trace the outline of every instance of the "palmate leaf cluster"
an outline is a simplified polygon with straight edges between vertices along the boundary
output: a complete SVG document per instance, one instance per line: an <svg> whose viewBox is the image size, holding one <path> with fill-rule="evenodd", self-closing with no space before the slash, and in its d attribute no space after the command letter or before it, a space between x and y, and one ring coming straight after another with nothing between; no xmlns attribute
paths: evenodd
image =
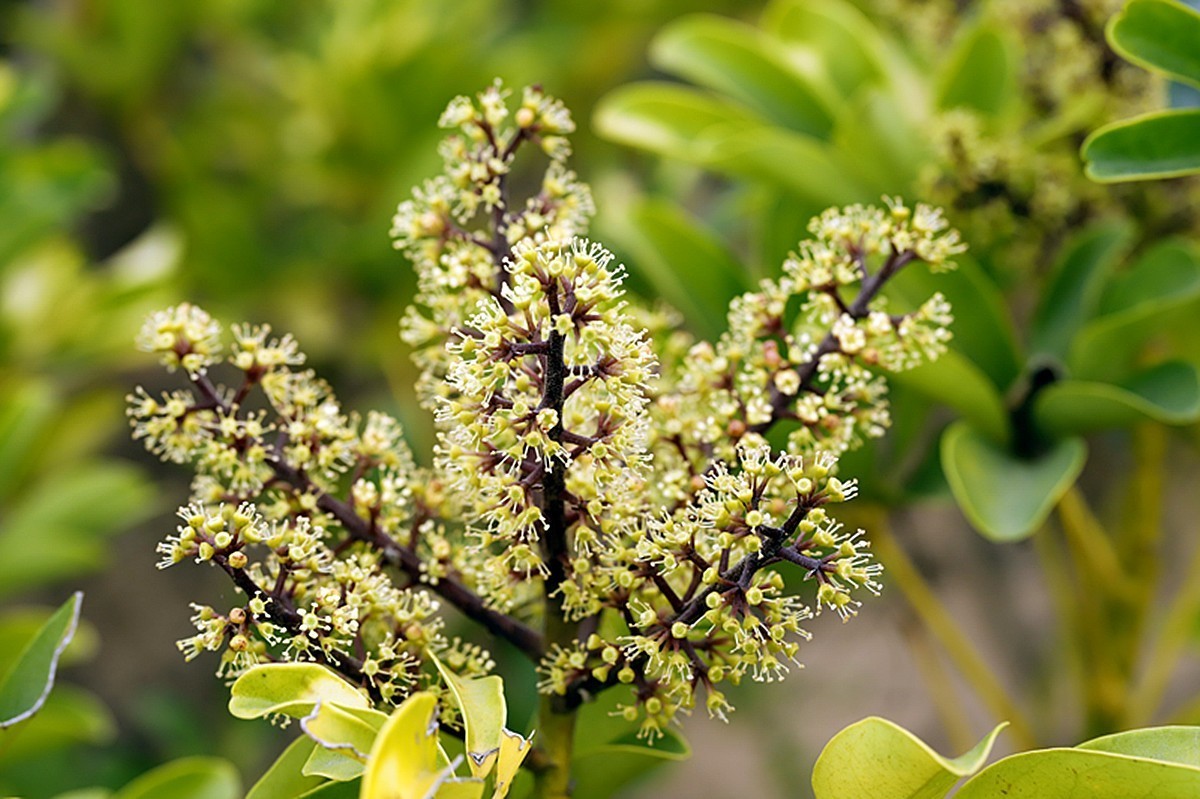
<svg viewBox="0 0 1200 799"><path fill-rule="evenodd" d="M851 617L881 571L860 533L845 530L829 509L855 496L856 482L836 470L842 452L884 432L888 422L885 373L918 366L941 355L949 338L950 306L936 293L907 313L892 313L879 291L906 268L949 269L963 246L937 209L889 200L881 207L853 205L821 214L779 275L733 301L726 331L716 342L692 341L667 309L640 307L622 293L623 269L602 245L583 238L594 206L589 191L566 166L573 123L561 104L532 87L515 100L498 82L475 97L454 99L442 117L444 172L399 206L392 235L418 272L420 294L401 326L423 372L417 391L435 419L438 440L431 468L417 468L395 419L346 411L289 336L275 337L266 326L223 327L195 305L177 305L148 319L138 343L185 379L185 388L156 397L140 390L129 398L134 435L161 457L196 469L191 501L181 509L178 530L159 545L163 567L187 560L212 563L226 573L244 596L230 609L195 605L197 635L179 643L187 655L221 652L221 673L232 678L258 663L292 659L327 664L385 708L416 690L446 692L433 657L462 678L484 675L494 666L487 650L446 635L439 608L447 603L536 662L542 690L567 709L610 687L627 686L620 712L651 739L699 701L718 717L728 710L722 683L778 679L798 657L804 620L826 608ZM804 592L788 589L775 563L797 568ZM541 162L542 178L531 182L517 166ZM534 187L518 199L516 184Z"/></svg>

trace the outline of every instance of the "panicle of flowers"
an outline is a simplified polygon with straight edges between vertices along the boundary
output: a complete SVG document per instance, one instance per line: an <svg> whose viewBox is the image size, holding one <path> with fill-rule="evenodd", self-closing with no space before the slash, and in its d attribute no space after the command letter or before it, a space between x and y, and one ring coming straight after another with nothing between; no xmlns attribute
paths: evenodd
<svg viewBox="0 0 1200 799"><path fill-rule="evenodd" d="M397 421L382 413L348 414L288 336L273 339L267 327L235 326L227 367L242 378L228 389L210 379L220 353L219 328L200 310L186 305L154 316L138 340L187 374L191 389L154 398L140 390L128 399L134 434L163 459L194 464L198 473L178 530L159 546L163 567L186 560L212 563L229 575L246 602L224 613L198 606L195 636L179 643L187 656L222 650L222 674L231 675L264 658L326 663L382 703L395 702L415 687L439 691L429 654L464 676L484 674L494 666L486 650L444 635L439 606L450 604L537 662L540 689L570 707L617 685L630 692L617 711L651 740L702 701L709 715L726 718L725 683L780 680L798 661L807 620L828 608L848 620L866 593L878 593L880 571L862 531L845 530L829 509L856 496L857 482L838 475L839 456L889 425L885 375L938 358L949 342L950 306L936 293L914 309L890 307L880 291L913 262L947 270L964 246L938 210L885 198L884 207L854 205L821 214L777 277L732 300L726 333L714 343L693 341L671 310L638 308L623 295L624 269L604 246L581 237L592 212L590 193L564 166L573 125L563 106L533 86L514 108L499 82L475 97L452 100L440 122L455 131L441 146L445 170L397 210L392 234L419 274L417 306L403 321L402 336L416 348L422 401L434 412L436 443L432 468L417 469ZM538 146L550 159L535 196L514 200L508 182L525 143ZM798 569L805 585L789 591L783 569Z"/></svg>
<svg viewBox="0 0 1200 799"><path fill-rule="evenodd" d="M514 583L540 580L547 572L539 547L546 521L543 512L546 477L561 469L574 490L565 492L578 520L573 538L586 559L589 549L605 534L613 488L644 469L646 385L655 367L654 357L641 334L622 318L620 298L623 272L606 249L585 240L576 240L519 245L506 266L507 279L502 294L511 311L494 299L483 300L474 315L457 331L447 349L454 356L446 380L452 391L436 410L441 435L437 466L451 479L451 489L476 503L472 515L482 523L472 526L484 549L500 547L482 566L486 594L503 607L513 604L507 593Z"/></svg>
<svg viewBox="0 0 1200 799"><path fill-rule="evenodd" d="M584 233L595 210L589 189L564 164L570 152L567 136L574 131L574 123L563 105L537 87L527 87L514 114L506 105L510 94L498 81L474 98L460 96L451 102L440 120L441 126L455 130L439 147L444 160L444 174L428 181L399 206L391 227L395 245L409 257L418 273L418 295L402 321L402 338L416 349L418 362L426 372L419 388L425 401L432 405L444 385L441 380L447 366L444 342L479 302L488 295L499 299L505 275L497 268L521 241L565 240ZM537 191L521 202L510 197L506 183L519 152L527 142L541 148L550 158Z"/></svg>
<svg viewBox="0 0 1200 799"><path fill-rule="evenodd" d="M938 357L946 348L952 319L948 303L938 293L910 313L891 313L879 290L898 272L912 262L922 262L934 271L953 268L952 257L964 249L956 231L949 229L940 211L920 204L913 210L897 199L886 198L886 208L856 205L826 211L809 224L811 235L785 263L782 279L762 281L757 290L735 298L730 307L727 331L716 344L696 343L685 357L675 390L660 394L655 401L655 457L673 465L672 479L666 483L676 495L690 493L684 477L701 473L708 452L728 461L738 440L748 432L762 432L781 420L794 424L787 449L797 455L818 450L840 452L883 434L889 422L884 372L909 369Z"/></svg>

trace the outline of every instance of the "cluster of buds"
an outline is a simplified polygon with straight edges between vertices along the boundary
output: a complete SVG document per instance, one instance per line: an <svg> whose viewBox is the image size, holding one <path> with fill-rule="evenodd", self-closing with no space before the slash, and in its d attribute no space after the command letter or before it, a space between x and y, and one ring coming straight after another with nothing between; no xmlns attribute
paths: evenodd
<svg viewBox="0 0 1200 799"><path fill-rule="evenodd" d="M671 313L638 308L622 295L623 270L606 248L582 238L591 208L589 192L564 167L571 121L559 103L530 88L513 114L498 83L475 98L452 101L441 123L458 131L443 144L446 170L399 207L393 233L420 273L419 307L406 317L403 336L416 347L425 401L434 414L438 442L432 469L416 469L394 419L343 413L328 386L306 370L291 338L272 340L265 328L235 327L226 367L241 373L240 386L222 389L207 374L220 363L220 329L200 310L184 305L152 317L139 341L172 368L183 367L192 388L154 399L142 391L129 398L135 435L166 460L193 462L199 475L178 532L160 546L164 566L188 559L216 564L246 594L247 604L222 615L209 607L196 610L198 635L180 644L188 654L223 649L227 675L263 659L308 659L328 664L383 703L431 682L430 653L463 675L484 674L492 665L485 651L444 637L435 610L447 603L533 660L558 712L570 710L600 691L623 687L631 693L621 712L651 739L700 702L716 717L730 710L721 684L781 678L797 660L806 620L828 608L846 619L856 614L863 593L878 593L880 572L862 532L845 530L829 510L856 495L857 483L837 474L838 455L887 427L886 374L936 359L948 341L949 307L938 294L908 313L891 313L880 290L910 263L946 270L963 246L937 210L888 200L885 208L855 206L823 213L777 278L732 302L727 333L713 345L673 333L656 342L646 328L669 330ZM550 160L538 194L522 205L512 201L506 182L523 143L538 144ZM798 570L805 592L788 587L778 568Z"/></svg>

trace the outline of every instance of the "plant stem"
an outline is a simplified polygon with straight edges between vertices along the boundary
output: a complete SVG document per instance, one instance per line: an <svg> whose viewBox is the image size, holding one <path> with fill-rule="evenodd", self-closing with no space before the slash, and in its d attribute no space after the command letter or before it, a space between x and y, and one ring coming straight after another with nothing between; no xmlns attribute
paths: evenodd
<svg viewBox="0 0 1200 799"><path fill-rule="evenodd" d="M1063 496L1058 505L1058 516L1075 564L1078 582L1074 603L1078 611L1084 671L1085 736L1089 738L1119 730L1127 706L1132 659L1124 656L1130 644L1129 606L1137 602L1137 586L1124 571L1108 533L1093 514L1078 488L1073 486Z"/></svg>
<svg viewBox="0 0 1200 799"><path fill-rule="evenodd" d="M537 732L540 739L539 748L546 762L545 767L536 772L535 795L539 799L564 799L571 794L571 765L576 717L576 710L567 710L560 697L543 697L540 706Z"/></svg>
<svg viewBox="0 0 1200 799"><path fill-rule="evenodd" d="M1180 657L1186 649L1194 633L1195 618L1200 609L1200 545L1196 545L1179 590L1166 613L1162 629L1147 659L1147 670L1134 692L1130 707L1130 723L1141 725L1149 721L1158 707Z"/></svg>
<svg viewBox="0 0 1200 799"><path fill-rule="evenodd" d="M922 626L909 607L900 624L900 630L910 651L949 738L951 746L955 751L967 751L976 742L963 706L956 695L950 676L930 641L928 630Z"/></svg>
<svg viewBox="0 0 1200 799"><path fill-rule="evenodd" d="M1010 721L1013 736L1022 748L1036 747L1036 739L1031 726L1025 715L928 585L895 540L885 512L877 508L869 530L873 547L886 572L900 589L917 615L937 640L982 701L997 717Z"/></svg>

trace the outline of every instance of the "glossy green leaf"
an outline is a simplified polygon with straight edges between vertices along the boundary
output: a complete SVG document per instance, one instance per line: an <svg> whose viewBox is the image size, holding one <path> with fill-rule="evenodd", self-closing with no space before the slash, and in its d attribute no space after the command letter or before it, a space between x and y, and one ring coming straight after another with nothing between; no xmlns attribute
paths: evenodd
<svg viewBox="0 0 1200 799"><path fill-rule="evenodd" d="M1127 60L1144 68L1161 71L1173 78L1200 87L1200 12L1181 3L1170 0L1130 0L1109 22L1106 32L1109 43L1117 53Z"/></svg>
<svg viewBox="0 0 1200 799"><path fill-rule="evenodd" d="M326 667L311 663L258 664L240 676L232 686L229 712L237 718L249 719L278 714L299 719L310 714L318 702L341 705L345 708L369 708L369 702L362 693Z"/></svg>
<svg viewBox="0 0 1200 799"><path fill-rule="evenodd" d="M0 731L29 718L42 707L53 686L60 656L74 634L78 621L83 595L77 592L61 606L45 623L0 681Z"/></svg>
<svg viewBox="0 0 1200 799"><path fill-rule="evenodd" d="M154 769L142 775L116 793L113 799L240 799L242 792L240 779L235 768L226 761L213 758L193 757L176 760Z"/></svg>
<svg viewBox="0 0 1200 799"><path fill-rule="evenodd" d="M1107 223L1095 226L1076 235L1068 244L1054 267L1033 318L1031 347L1036 352L1065 358L1075 333L1096 313L1105 286L1110 276L1132 243L1133 231L1129 223Z"/></svg>
<svg viewBox="0 0 1200 799"><path fill-rule="evenodd" d="M956 799L1129 799L1134 796L1161 799L1193 799L1200 794L1200 768L1142 758L1082 749L1047 749L1012 755L990 766L965 783L956 795Z"/></svg>
<svg viewBox="0 0 1200 799"><path fill-rule="evenodd" d="M1173 763L1200 768L1200 726L1166 726L1128 731L1105 736L1080 744L1075 748L1094 751L1100 751Z"/></svg>
<svg viewBox="0 0 1200 799"><path fill-rule="evenodd" d="M715 340L724 329L729 300L750 289L750 281L746 279L746 271L711 232L694 221L675 205L659 199L641 199L633 203L614 223L613 234L620 249L628 253L640 279L647 281L655 296L662 298L683 314L689 329L705 339Z"/></svg>
<svg viewBox="0 0 1200 799"><path fill-rule="evenodd" d="M1149 250L1128 269L1111 280L1100 302L1101 315L1084 326L1072 343L1068 364L1076 377L1117 383L1128 375L1131 366L1148 343L1154 339L1155 350L1163 350L1162 340L1171 338L1180 324L1188 325L1200 308L1200 259L1191 243L1167 239Z"/></svg>
<svg viewBox="0 0 1200 799"><path fill-rule="evenodd" d="M18 656L53 614L56 609L43 607L15 607L6 610L0 618L0 676L5 675L16 661ZM64 666L80 663L93 657L99 646L99 635L94 626L81 618L77 624L75 633L61 656L60 663Z"/></svg>
<svg viewBox="0 0 1200 799"><path fill-rule="evenodd" d="M886 48L875 26L854 6L841 0L774 0L764 12L761 27L782 43L786 57L798 68L818 59L842 95L848 97L865 84L884 82L889 72L881 56Z"/></svg>
<svg viewBox="0 0 1200 799"><path fill-rule="evenodd" d="M99 745L110 743L116 735L116 724L110 711L95 695L69 684L57 684L37 713L10 733L0 732L0 773L4 772L6 764L22 761L49 752L80 744ZM5 735L11 735L11 739L5 740Z"/></svg>
<svg viewBox="0 0 1200 799"><path fill-rule="evenodd" d="M780 45L756 29L736 20L709 14L692 14L669 23L655 38L650 47L650 59L662 70L676 74L739 101L768 119L801 133L823 138L831 132L837 95L819 62L812 60L799 64L786 58Z"/></svg>
<svg viewBox="0 0 1200 799"><path fill-rule="evenodd" d="M503 680L497 674L479 678L462 678L446 667L433 653L429 652L429 656L434 662L457 704L463 717L467 761L473 776L481 779L488 776L498 757L507 718L507 708L503 691Z"/></svg>
<svg viewBox="0 0 1200 799"><path fill-rule="evenodd" d="M604 799L619 794L622 788L646 776L654 770L668 763L687 759L692 752L686 741L673 730L664 730L664 736L650 745L637 737L638 726L626 721L618 714L611 715L619 701L614 692L608 692L580 709L578 728L588 731L588 736L577 739L572 768L576 789L572 799Z"/></svg>
<svg viewBox="0 0 1200 799"><path fill-rule="evenodd" d="M1085 172L1090 178L1099 182L1146 180L1183 176L1200 172L1200 108L1153 112L1109 124L1093 132L1083 144L1081 153L1086 162Z"/></svg>
<svg viewBox="0 0 1200 799"><path fill-rule="evenodd" d="M1146 419L1166 424L1186 424L1200 419L1200 376L1195 365L1175 361L1160 364L1132 377L1120 385L1072 380L1059 381L1039 392L1034 405L1035 418L1040 428L1056 435L1066 435L1125 427Z"/></svg>
<svg viewBox="0 0 1200 799"><path fill-rule="evenodd" d="M889 374L890 380L957 411L963 418L967 419L997 443L1003 445L1009 438L1008 416L1003 399L992 382L970 361L956 351L950 350L934 361L910 370Z"/></svg>
<svg viewBox="0 0 1200 799"><path fill-rule="evenodd" d="M703 165L707 159L703 149L706 138L714 133L734 133L762 123L761 119L735 104L689 87L666 83L644 82L621 87L604 97L599 104L593 118L593 125L599 135L619 143L688 162Z"/></svg>
<svg viewBox="0 0 1200 799"><path fill-rule="evenodd" d="M1017 62L1010 45L1000 29L987 24L978 24L967 32L957 45L939 77L937 103L938 109L966 108L990 115L998 114L1007 106L1014 96L1016 85L1015 73Z"/></svg>
<svg viewBox="0 0 1200 799"><path fill-rule="evenodd" d="M1035 458L1019 458L997 446L984 435L965 422L959 421L951 425L942 436L941 446L942 462L948 482L958 504L974 527L991 540L1006 542L1020 540L1033 533L1043 522L1064 492L1075 482L1086 460L1086 446L1081 439L1060 440L1049 450Z"/></svg>
<svg viewBox="0 0 1200 799"><path fill-rule="evenodd" d="M871 716L840 731L825 747L814 766L812 781L815 799L940 799L963 776L974 773L984 764L997 736L1007 724L1000 724L964 755L951 759L940 756L918 738L903 728L885 719Z"/></svg>
<svg viewBox="0 0 1200 799"><path fill-rule="evenodd" d="M319 777L304 775L302 769L318 745L302 734L292 742L248 792L245 799L294 799L311 790L324 784L325 780Z"/></svg>

